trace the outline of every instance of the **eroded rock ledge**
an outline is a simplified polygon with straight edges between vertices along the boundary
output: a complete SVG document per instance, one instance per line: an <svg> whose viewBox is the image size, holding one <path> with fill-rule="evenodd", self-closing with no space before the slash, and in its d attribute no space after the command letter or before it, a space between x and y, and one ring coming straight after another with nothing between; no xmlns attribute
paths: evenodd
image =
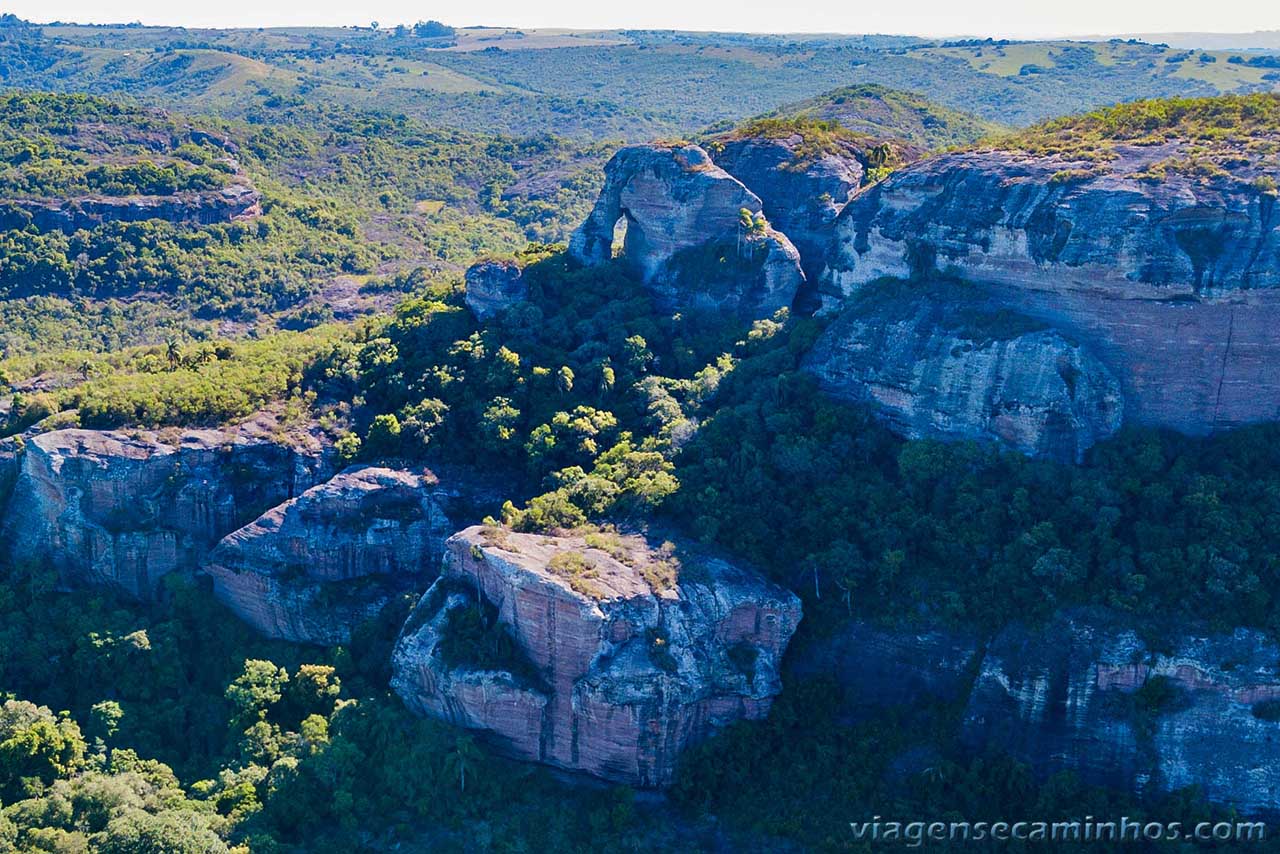
<svg viewBox="0 0 1280 854"><path fill-rule="evenodd" d="M780 688L778 662L801 616L798 597L721 560L656 547L639 537L608 534L550 537L476 526L449 538L442 573L405 626L393 656L393 686L410 707L484 733L501 749L514 756L634 785L661 786L671 782L679 752L731 721L763 717Z"/></svg>
<svg viewBox="0 0 1280 854"><path fill-rule="evenodd" d="M263 635L294 641L330 645L350 642L353 628L376 617L395 596L422 591L436 576L445 539L452 531L445 511L450 498L433 474L360 466L348 470L263 514L255 521L225 537L212 552L205 570L213 577L215 595L236 614Z"/></svg>

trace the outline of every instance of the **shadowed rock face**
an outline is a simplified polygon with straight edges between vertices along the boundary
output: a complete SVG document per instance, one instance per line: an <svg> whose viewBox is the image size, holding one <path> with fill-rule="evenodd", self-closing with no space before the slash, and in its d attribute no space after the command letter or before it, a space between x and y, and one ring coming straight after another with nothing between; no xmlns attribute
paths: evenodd
<svg viewBox="0 0 1280 854"><path fill-rule="evenodd" d="M786 236L768 227L743 227L742 210L758 215L762 210L761 200L736 179L715 165L700 146L629 146L618 151L605 167L605 185L588 219L573 233L569 253L584 264L603 264L611 258L615 225L622 219L626 224L623 252L624 262L649 288L658 303L668 310L696 309L725 312L747 318L765 317L791 304L803 280L799 254Z"/></svg>
<svg viewBox="0 0 1280 854"><path fill-rule="evenodd" d="M713 154L717 165L736 178L761 199L764 211L770 222L790 239L800 253L802 266L807 279L816 281L826 265L826 254L831 245L836 218L862 182L863 170L859 149L850 142L808 158L799 152L805 140L797 133L781 138L750 137L725 139Z"/></svg>
<svg viewBox="0 0 1280 854"><path fill-rule="evenodd" d="M468 268L465 274L465 302L476 318L483 322L509 306L523 301L527 298L528 284L523 278L521 267L516 261L482 261Z"/></svg>
<svg viewBox="0 0 1280 854"><path fill-rule="evenodd" d="M1043 773L1070 768L1089 781L1137 791L1169 791L1196 784L1210 801L1237 806L1245 814L1275 813L1280 802L1280 721L1261 704L1280 698L1280 647L1259 632L1242 629L1228 635L1186 635L1172 637L1171 653L1154 653L1134 633L1102 614L1063 614L1047 627L1031 630L1016 626L999 633L987 651L965 712L962 737L975 748L998 747L1019 756Z"/></svg>
<svg viewBox="0 0 1280 854"><path fill-rule="evenodd" d="M828 268L820 287L828 311L879 277L926 280L941 273L980 283L988 301L1041 320L1092 351L1120 382L1128 420L1198 434L1280 416L1280 337L1273 334L1280 314L1280 220L1275 196L1256 187L1250 165L1223 176L1205 178L1173 172L1156 181L1143 174L1163 161L1185 155L1178 142L1152 146L1119 145L1116 159L1083 180L1070 171L1091 165L1008 151L981 151L944 155L904 169L855 198L840 215Z"/></svg>
<svg viewBox="0 0 1280 854"><path fill-rule="evenodd" d="M148 600L159 592L162 576L175 571L195 571L217 540L272 506L307 488L327 473L319 448L309 450L281 445L268 437L209 430L187 431L166 436L149 432L62 430L35 436L27 441L3 526L3 540L13 561L47 562L59 571L65 584L111 585L135 597Z"/></svg>
<svg viewBox="0 0 1280 854"><path fill-rule="evenodd" d="M822 388L836 397L870 404L895 432L912 439L925 437L998 441L1024 453L1075 462L1096 442L1114 433L1121 426L1123 407L1119 385L1105 366L1085 349L1041 324L1010 313L991 313L962 296L934 298L905 285L899 293L861 298L829 326L806 359L803 367L817 377Z"/></svg>
<svg viewBox="0 0 1280 854"><path fill-rule="evenodd" d="M395 596L422 590L437 574L444 541L451 531L444 510L448 497L433 476L373 467L355 467L269 511L250 524L226 536L211 553L206 570L213 578L215 595L262 635L294 641L330 645L350 642L352 628L376 616Z"/></svg>
<svg viewBox="0 0 1280 854"><path fill-rule="evenodd" d="M511 755L634 785L659 786L671 783L680 751L731 721L763 717L780 688L778 662L801 616L798 598L718 559L681 557L678 582L673 587L653 580L670 559L636 537L619 538L605 551L576 536L554 538L473 526L449 539L441 578L424 597L402 632L393 657L393 686L410 707L486 733L495 744ZM511 641L510 663L471 663L450 652L450 625L457 609L488 609Z"/></svg>

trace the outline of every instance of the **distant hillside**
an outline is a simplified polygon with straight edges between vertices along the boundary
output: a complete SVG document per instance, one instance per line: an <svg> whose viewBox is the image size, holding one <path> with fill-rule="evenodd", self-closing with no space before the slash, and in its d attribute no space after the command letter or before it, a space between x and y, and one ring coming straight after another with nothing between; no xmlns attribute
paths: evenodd
<svg viewBox="0 0 1280 854"><path fill-rule="evenodd" d="M269 124L288 119L282 113L300 106L393 113L472 132L530 135L549 133L569 139L638 141L693 132L720 122L737 122L847 86L875 84L924 93L937 104L1007 125L1022 126L1051 117L1144 97L1199 96L1280 88L1280 72L1257 54L1237 60L1238 49L1198 51L1124 40L1025 42L985 39L942 41L876 36L760 35L663 31L592 32L567 30L467 29L447 38L421 37L409 28L190 29L130 26L29 25L0 21L0 84L45 90L89 92Z"/></svg>
<svg viewBox="0 0 1280 854"><path fill-rule="evenodd" d="M967 144L1007 129L1003 125L939 105L919 95L873 84L843 87L803 101L783 106L767 114L764 118L781 118L800 116L835 122L847 130L880 138L898 138L927 149L935 149Z"/></svg>

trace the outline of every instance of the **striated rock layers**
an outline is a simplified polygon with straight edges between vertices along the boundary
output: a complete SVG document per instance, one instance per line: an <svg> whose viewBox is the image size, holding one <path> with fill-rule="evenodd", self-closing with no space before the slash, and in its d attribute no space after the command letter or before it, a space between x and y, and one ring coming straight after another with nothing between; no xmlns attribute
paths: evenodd
<svg viewBox="0 0 1280 854"><path fill-rule="evenodd" d="M939 702L963 706L960 740L972 751L1004 751L1028 763L1042 776L1070 769L1090 783L1142 793L1159 793L1197 785L1208 800L1251 814L1276 812L1280 795L1280 646L1259 631L1240 629L1228 635L1182 630L1168 634L1164 651L1153 650L1116 614L1098 609L1063 611L1041 626L1010 625L985 641L976 635L936 626L890 628L852 621L827 638L809 639L789 656L793 676L833 678L841 688L844 715L857 720L887 707L914 707Z"/></svg>
<svg viewBox="0 0 1280 854"><path fill-rule="evenodd" d="M465 303L479 321L487 320L509 306L523 301L527 298L528 284L523 278L522 269L518 262L511 260L486 260L473 265L465 272Z"/></svg>
<svg viewBox="0 0 1280 854"><path fill-rule="evenodd" d="M842 398L871 404L896 433L912 438L928 437L996 440L1022 452L1075 463L1089 446L1115 432L1122 423L1123 403L1119 385L1105 365L1084 348L1042 324L1008 312L989 313L959 296L928 296L905 285L899 289L887 287L859 298L825 331L803 364L829 393Z"/></svg>
<svg viewBox="0 0 1280 854"><path fill-rule="evenodd" d="M764 212L771 223L792 241L799 253L806 280L817 280L825 267L837 217L864 179L863 151L851 141L837 139L826 149L810 153L800 132L777 137L732 135L719 140L712 150L716 164L736 178L761 199Z"/></svg>
<svg viewBox="0 0 1280 854"><path fill-rule="evenodd" d="M350 642L352 628L376 616L395 596L423 590L436 576L445 538L452 532L445 514L447 497L434 476L373 467L355 467L270 510L250 524L226 536L213 551L205 569L214 579L214 592L235 614L264 635L294 641L330 645Z"/></svg>
<svg viewBox="0 0 1280 854"><path fill-rule="evenodd" d="M628 146L618 151L605 167L605 184L590 216L573 234L568 251L584 264L603 264L611 259L615 228L620 220L626 223L621 259L648 287L659 304L669 310L700 310L722 312L749 319L763 317L791 305L804 278L799 254L788 238L767 224L759 197L714 163L704 150L694 144L671 145Z"/></svg>
<svg viewBox="0 0 1280 854"><path fill-rule="evenodd" d="M1141 791L1170 791L1196 784L1210 801L1235 806L1246 814L1275 813L1280 802L1280 676L1276 669L1280 647L1261 632L1241 629L1229 635L1175 635L1167 652L1152 651L1137 635L1103 614L1062 614L1049 626L1034 630L1016 626L999 633L988 649L966 707L962 736L974 747L992 746L1009 751L1044 772L1069 768L1089 781Z"/></svg>
<svg viewBox="0 0 1280 854"><path fill-rule="evenodd" d="M474 526L449 538L442 574L405 625L393 656L393 687L412 708L482 732L508 754L629 784L657 787L671 782L680 751L730 721L763 717L780 688L778 662L801 616L798 598L716 558L678 555L666 547L654 550L642 538L604 535L549 537Z"/></svg>
<svg viewBox="0 0 1280 854"><path fill-rule="evenodd" d="M90 229L108 222L135 222L158 219L174 223L201 225L253 219L261 214L261 193L247 183L236 183L220 189L206 192L185 192L168 196L106 196L61 200L7 200L0 205L0 227L18 229L32 226L41 231L59 231L70 233L83 229Z"/></svg>
<svg viewBox="0 0 1280 854"><path fill-rule="evenodd" d="M948 154L906 168L857 196L841 213L821 292L828 310L879 277L923 281L951 275L979 283L990 304L1013 309L1043 321L1093 352L1121 383L1127 420L1197 434L1280 416L1280 336L1273 334L1280 317L1280 218L1275 192L1248 153L1205 175L1178 164L1194 160L1185 143L1174 140L1154 145L1116 144L1110 160L1086 163L1004 149Z"/></svg>
<svg viewBox="0 0 1280 854"><path fill-rule="evenodd" d="M12 561L47 562L59 571L65 584L110 585L141 599L154 598L166 573L195 570L216 541L271 507L309 487L325 474L325 463L319 449L296 448L244 431L195 430L165 434L115 431L61 430L27 439L2 530L4 547Z"/></svg>

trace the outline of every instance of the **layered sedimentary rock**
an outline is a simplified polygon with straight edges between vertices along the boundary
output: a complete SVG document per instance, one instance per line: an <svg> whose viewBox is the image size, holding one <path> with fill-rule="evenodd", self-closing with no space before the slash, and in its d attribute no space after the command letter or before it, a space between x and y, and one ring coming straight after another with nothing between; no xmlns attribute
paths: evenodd
<svg viewBox="0 0 1280 854"><path fill-rule="evenodd" d="M527 299L528 284L523 278L523 272L519 263L513 260L487 260L473 265L465 272L465 303L478 320L484 321L506 308Z"/></svg>
<svg viewBox="0 0 1280 854"><path fill-rule="evenodd" d="M373 467L355 467L264 513L250 524L226 536L211 553L205 570L213 577L215 594L236 614L265 636L328 645L350 642L352 629L377 615L394 597L425 589L436 576L445 538L452 532L445 512L449 497L433 475Z"/></svg>
<svg viewBox="0 0 1280 854"><path fill-rule="evenodd" d="M203 192L186 192L168 196L101 196L62 200L7 200L0 204L0 228L17 229L33 226L40 231L62 231L68 233L83 229L90 229L108 222L134 222L157 219L175 223L199 225L230 222L251 219L261 214L261 193L246 183L236 183L218 190Z"/></svg>
<svg viewBox="0 0 1280 854"><path fill-rule="evenodd" d="M1184 634L1170 638L1169 652L1153 651L1132 631L1105 614L1062 614L1050 625L1032 630L1015 625L996 636L985 655L965 712L962 736L975 748L993 747L1013 753L1044 773L1070 768L1092 782L1141 791L1166 791L1196 785L1210 801L1234 806L1247 814L1276 812L1280 801L1280 678L1276 670L1280 646L1260 632L1240 629L1231 634Z"/></svg>
<svg viewBox="0 0 1280 854"><path fill-rule="evenodd" d="M327 466L318 446L286 445L247 429L234 432L195 430L170 433L70 430L42 434L27 440L3 527L3 542L11 560L47 563L57 569L66 584L110 585L141 599L156 596L162 578L170 572L195 570L219 538L323 478Z"/></svg>
<svg viewBox="0 0 1280 854"><path fill-rule="evenodd" d="M778 662L801 616L797 597L715 557L655 548L640 538L608 535L548 537L473 526L449 539L441 577L423 598L401 634L393 658L393 686L410 707L483 732L497 747L514 756L636 785L661 786L671 782L680 751L730 721L763 717L780 688Z"/></svg>
<svg viewBox="0 0 1280 854"><path fill-rule="evenodd" d="M3 514L16 481L21 467L21 455L23 446L16 439L0 440L0 514ZM4 526L0 524L0 530Z"/></svg>
<svg viewBox="0 0 1280 854"><path fill-rule="evenodd" d="M1121 388L1108 369L1084 347L1037 322L1006 312L991 312L952 289L927 295L922 290L905 285L864 294L827 328L803 364L833 396L870 404L895 432L910 438L926 437L999 441L1021 452L1073 462L1079 460L1087 448L1118 430L1123 418Z"/></svg>
<svg viewBox="0 0 1280 854"><path fill-rule="evenodd" d="M1111 161L1082 162L1003 149L948 154L908 167L857 196L840 215L822 291L827 308L834 311L844 299L882 276L923 281L945 274L976 282L989 302L1038 318L1090 350L1120 381L1128 420L1198 434L1280 416L1280 336L1273 334L1280 315L1280 224L1275 194L1258 157L1245 151L1221 167L1196 172L1189 142L1171 141L1153 145L1116 144Z"/></svg>
<svg viewBox="0 0 1280 854"><path fill-rule="evenodd" d="M786 237L767 224L759 197L713 162L702 148L690 144L629 146L618 151L605 167L605 185L588 219L572 234L570 254L584 264L603 264L611 259L616 225L625 222L621 261L648 286L658 303L669 310L700 310L724 312L746 318L764 317L791 304L803 280L799 253Z"/></svg>
<svg viewBox="0 0 1280 854"><path fill-rule="evenodd" d="M831 244L836 218L862 183L864 150L850 141L835 140L828 148L811 153L805 149L805 137L798 132L783 136L729 136L722 139L712 149L716 164L740 181L761 200L765 214L774 227L786 234L798 250L807 280L816 280L826 265L826 254Z"/></svg>

